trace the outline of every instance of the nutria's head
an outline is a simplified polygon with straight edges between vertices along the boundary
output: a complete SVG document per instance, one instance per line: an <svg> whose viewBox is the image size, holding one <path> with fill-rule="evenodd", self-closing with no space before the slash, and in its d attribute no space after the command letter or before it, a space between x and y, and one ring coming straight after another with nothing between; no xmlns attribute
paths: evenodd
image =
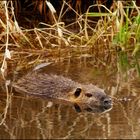
<svg viewBox="0 0 140 140"><path fill-rule="evenodd" d="M101 89L91 84L92 85L85 85L81 87L77 87L74 91L70 98L71 102L73 102L76 110L80 112L80 111L97 112L103 112L108 110L112 108L112 101L110 97L105 94L104 90Z"/></svg>

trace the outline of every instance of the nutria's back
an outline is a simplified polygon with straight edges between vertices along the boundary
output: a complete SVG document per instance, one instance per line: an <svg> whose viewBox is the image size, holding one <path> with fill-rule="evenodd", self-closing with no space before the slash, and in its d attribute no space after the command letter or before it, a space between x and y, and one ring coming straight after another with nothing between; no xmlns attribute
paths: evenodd
<svg viewBox="0 0 140 140"><path fill-rule="evenodd" d="M79 106L80 106L84 105L86 110L91 111L95 108L100 107L98 108L103 108L103 111L107 109L111 108L111 98L106 95L103 90L91 84L87 85L84 85L77 82L71 80L71 79L56 75L50 74L45 74L41 73L41 74L34 72L32 72L23 77L13 84L13 86L17 92L24 93L29 94L27 95L32 95L56 99L67 101L73 103L77 109L78 108L80 110Z"/></svg>
<svg viewBox="0 0 140 140"><path fill-rule="evenodd" d="M23 92L29 94L45 96L49 98L58 98L67 96L69 92L76 88L77 86L81 86L79 84L71 80L72 79L65 78L62 76L43 74L34 73L30 73L28 74L17 81L18 82L14 84L14 86L17 92L18 91Z"/></svg>

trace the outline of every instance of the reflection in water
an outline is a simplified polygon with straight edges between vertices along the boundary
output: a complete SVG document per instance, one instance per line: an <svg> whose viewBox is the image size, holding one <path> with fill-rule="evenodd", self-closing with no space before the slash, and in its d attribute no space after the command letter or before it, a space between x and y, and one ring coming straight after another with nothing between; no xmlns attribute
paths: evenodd
<svg viewBox="0 0 140 140"><path fill-rule="evenodd" d="M62 65L58 65L53 68L53 66L47 67L44 71L60 74L63 72L63 76L64 75L80 82L90 82L94 84L98 84L107 91L107 93L114 96L114 102L113 109L108 112L101 114L85 113L87 112L77 113L73 108L73 106L65 105L57 103L53 103L53 105L48 105L48 101L44 99L35 97L16 94L12 95L11 102L7 115L5 122L0 127L0 139L5 138L20 138L24 139L31 138L37 139L58 138L104 138L140 138L140 118L139 120L140 112L140 96L139 91L140 85L138 80L130 84L121 84L125 86L121 86L117 91L116 89L115 76L117 75L110 73L106 73L106 70L102 71L107 74L106 75L92 69L87 66L83 67L78 66L74 65L74 67L66 67L66 64L63 70L62 68ZM1 89L0 112L2 112L5 105L5 98L4 93Z"/></svg>

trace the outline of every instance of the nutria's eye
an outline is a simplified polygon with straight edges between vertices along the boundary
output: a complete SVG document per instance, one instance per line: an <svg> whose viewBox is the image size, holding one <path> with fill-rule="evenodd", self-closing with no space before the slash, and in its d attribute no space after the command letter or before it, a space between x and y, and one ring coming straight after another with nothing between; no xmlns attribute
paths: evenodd
<svg viewBox="0 0 140 140"><path fill-rule="evenodd" d="M92 95L93 94L89 93L84 94L88 97L92 97Z"/></svg>
<svg viewBox="0 0 140 140"><path fill-rule="evenodd" d="M76 98L77 97L79 96L81 92L81 88L77 88L74 94Z"/></svg>

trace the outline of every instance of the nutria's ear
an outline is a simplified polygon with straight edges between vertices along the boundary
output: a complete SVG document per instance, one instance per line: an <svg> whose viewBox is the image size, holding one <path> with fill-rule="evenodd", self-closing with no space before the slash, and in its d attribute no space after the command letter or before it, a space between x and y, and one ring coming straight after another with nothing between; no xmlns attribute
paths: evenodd
<svg viewBox="0 0 140 140"><path fill-rule="evenodd" d="M80 89L82 88L77 88L74 94L76 98L77 97L80 95L80 94L82 90Z"/></svg>

